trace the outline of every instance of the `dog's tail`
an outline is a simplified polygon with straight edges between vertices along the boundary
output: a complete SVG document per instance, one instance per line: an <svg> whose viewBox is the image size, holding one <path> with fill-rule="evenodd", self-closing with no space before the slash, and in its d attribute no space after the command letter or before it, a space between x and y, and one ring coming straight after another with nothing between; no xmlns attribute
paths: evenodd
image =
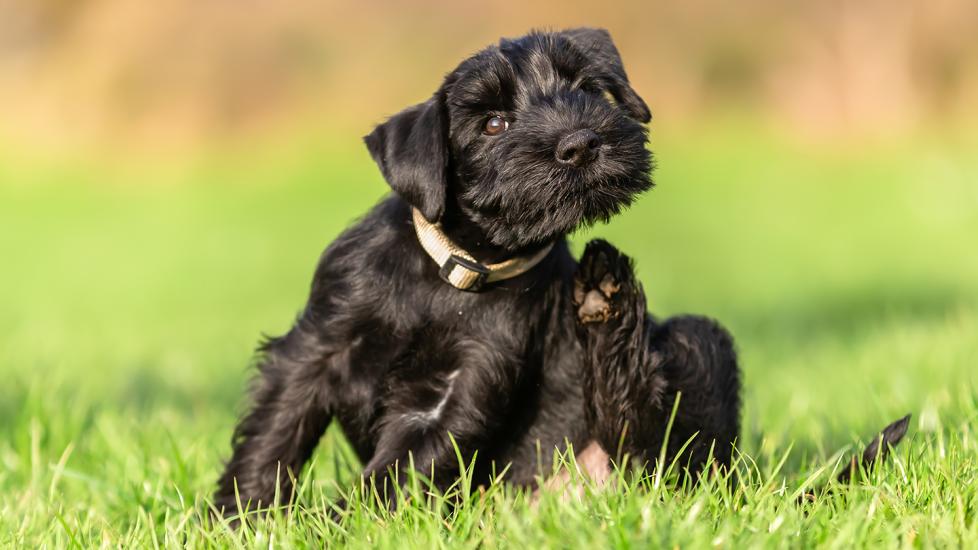
<svg viewBox="0 0 978 550"><path fill-rule="evenodd" d="M860 468L867 470L877 463L882 463L887 457L891 448L895 447L904 437L908 429L912 414L908 414L900 419L890 424L880 431L860 456L852 456L846 465L838 475L836 480L840 483L848 483ZM799 498L799 502L815 501L817 493L825 492L821 490L808 489Z"/></svg>

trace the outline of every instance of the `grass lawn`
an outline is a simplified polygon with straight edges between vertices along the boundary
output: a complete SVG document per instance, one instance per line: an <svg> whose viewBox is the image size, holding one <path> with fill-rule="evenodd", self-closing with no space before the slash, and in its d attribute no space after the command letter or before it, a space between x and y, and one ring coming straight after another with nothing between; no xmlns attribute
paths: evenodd
<svg viewBox="0 0 978 550"><path fill-rule="evenodd" d="M300 146L269 154L213 155L198 163L175 168L126 159L119 163L0 158L0 545L17 547L188 546L272 547L332 543L368 548L535 547L972 546L978 544L978 163L973 145L935 137L884 146L842 145L809 149L765 135L746 141L743 132L720 129L684 134L655 134L658 187L613 223L573 236L577 252L591 236L604 236L635 258L652 308L661 315L689 311L715 315L731 328L739 343L745 375L745 409L737 479L676 490L668 476L627 482L574 500L546 493L535 506L521 493L501 485L481 490L461 486L464 505L449 511L435 497L391 515L364 504L337 526L313 514L280 515L238 533L207 520L207 499L229 449L230 431L242 406L251 350L261 334L284 332L302 304L318 253L336 234L384 193L384 183L356 143L344 147ZM793 499L814 478L827 479L839 460L905 412L914 413L909 436L890 462L851 485L802 508ZM353 484L357 463L334 427L320 447L299 499L307 508Z"/></svg>

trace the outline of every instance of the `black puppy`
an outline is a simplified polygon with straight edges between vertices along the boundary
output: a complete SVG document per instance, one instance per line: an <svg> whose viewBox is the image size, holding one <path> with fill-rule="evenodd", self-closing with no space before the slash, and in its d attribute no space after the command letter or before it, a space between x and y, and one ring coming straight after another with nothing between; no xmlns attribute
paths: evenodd
<svg viewBox="0 0 978 550"><path fill-rule="evenodd" d="M253 508L272 505L277 491L287 500L297 476L330 422L337 419L365 466L362 474L388 484L412 464L444 488L459 474L454 444L468 460L478 451L474 481L481 483L508 464L507 481L532 486L539 474L547 472L554 452L571 444L580 450L595 440L608 455L624 451L644 461L658 455L676 394L682 393L669 447L670 462L681 445L696 435L682 460L693 472L711 456L721 464L729 462L739 418L738 371L731 339L715 322L689 316L659 323L645 313L644 299L626 259L602 241L588 245L579 272L564 236L579 227L610 218L651 186L651 157L645 146L650 111L630 85L617 51L606 30L578 29L555 33L534 33L489 47L461 63L428 101L395 115L364 139L393 192L327 248L318 265L308 303L289 333L264 344L251 409L234 431L232 456L219 483L214 502L228 514L236 511L236 493Z"/></svg>

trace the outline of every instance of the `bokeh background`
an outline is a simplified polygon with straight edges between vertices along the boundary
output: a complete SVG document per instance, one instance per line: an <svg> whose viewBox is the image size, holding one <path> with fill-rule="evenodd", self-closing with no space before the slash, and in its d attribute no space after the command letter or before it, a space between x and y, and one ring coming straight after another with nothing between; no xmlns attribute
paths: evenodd
<svg viewBox="0 0 978 550"><path fill-rule="evenodd" d="M557 28L584 24L610 28L627 59L630 75L652 104L660 122L702 120L718 109L748 111L799 136L876 135L912 131L928 124L975 117L975 96L978 91L978 5L963 0L790 2L759 0L734 3L706 0L678 3L625 1L600 6L578 0L556 3L409 1L372 2L172 1L149 6L123 0L3 0L0 22L0 109L7 138L64 147L90 146L94 140L126 145L190 148L218 140L245 140L320 128L342 137L363 130L378 118L432 92L438 78L464 56L501 36L519 35L531 28Z"/></svg>
<svg viewBox="0 0 978 550"><path fill-rule="evenodd" d="M426 98L459 60L488 43L532 29L599 25L612 31L634 85L654 111L650 146L658 157L657 188L612 223L573 236L576 251L591 236L605 236L636 258L653 310L664 315L690 310L715 315L731 327L739 343L746 375L744 449L765 464L793 444L787 471L818 461L907 411L916 413L913 431L961 437L975 428L978 322L978 3L967 0L596 2L323 1L306 3L257 0L0 0L0 526L21 543L33 536L139 541L140 526L169 525L210 491L243 399L251 353L261 333L282 333L302 305L316 259L324 246L387 191L359 139L385 117ZM349 479L356 467L335 430L319 455L318 480Z"/></svg>

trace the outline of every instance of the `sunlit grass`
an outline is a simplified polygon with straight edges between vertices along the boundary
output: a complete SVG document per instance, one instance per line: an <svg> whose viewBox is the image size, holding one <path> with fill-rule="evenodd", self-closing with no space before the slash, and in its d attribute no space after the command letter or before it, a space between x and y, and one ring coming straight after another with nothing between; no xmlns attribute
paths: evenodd
<svg viewBox="0 0 978 550"><path fill-rule="evenodd" d="M903 145L808 150L763 137L745 141L739 133L655 135L658 187L612 224L574 236L576 251L590 236L604 236L635 258L652 308L662 316L688 310L715 315L733 329L744 361L746 406L738 475L686 489L630 477L609 490L588 490L581 499L545 492L537 502L507 486L456 487L461 504L448 506L444 496L427 496L420 480L410 503L391 516L366 499L338 525L326 521L322 503L353 486L357 464L337 429L331 428L297 497L303 513L277 516L234 534L209 519L207 498L216 479L249 374L250 351L262 333L281 333L301 306L321 248L384 193L384 185L364 152L309 148L283 153L213 159L179 169L133 163L25 164L6 158L0 167L0 527L0 543L16 546L243 546L318 545L324 539L362 547L587 546L893 545L960 546L978 541L975 432L978 413L978 163L971 151L929 139ZM855 485L800 508L793 498L810 477L826 480L837 461L905 411L915 414L909 437L889 463Z"/></svg>

